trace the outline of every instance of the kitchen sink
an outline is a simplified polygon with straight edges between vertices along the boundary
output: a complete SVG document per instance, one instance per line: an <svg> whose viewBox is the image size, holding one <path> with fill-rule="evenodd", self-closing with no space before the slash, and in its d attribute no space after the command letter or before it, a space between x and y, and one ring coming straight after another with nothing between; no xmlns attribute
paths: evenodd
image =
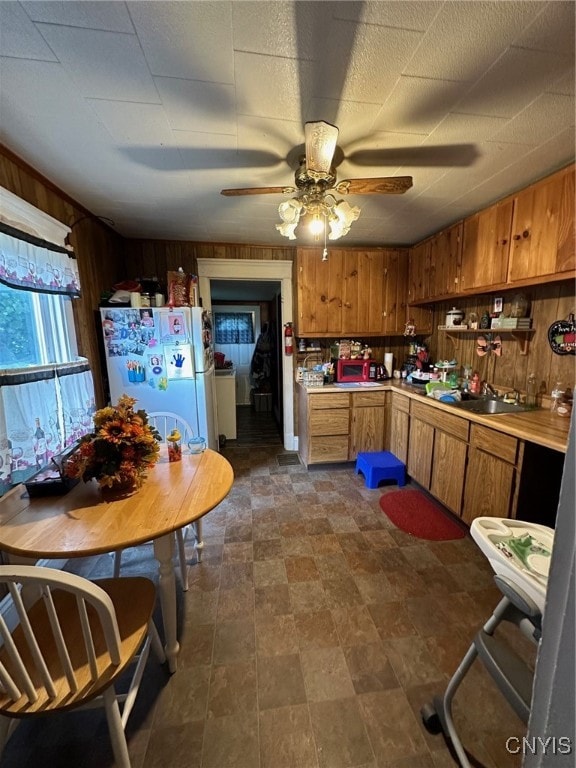
<svg viewBox="0 0 576 768"><path fill-rule="evenodd" d="M452 403L452 407L474 413L490 415L518 413L531 410L529 407L521 404L509 403L493 398L480 398L478 399L472 399L464 400Z"/></svg>

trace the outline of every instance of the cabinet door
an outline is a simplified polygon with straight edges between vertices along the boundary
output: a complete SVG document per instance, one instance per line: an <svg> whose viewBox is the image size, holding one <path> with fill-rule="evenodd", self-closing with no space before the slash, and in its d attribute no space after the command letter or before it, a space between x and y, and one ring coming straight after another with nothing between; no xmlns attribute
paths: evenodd
<svg viewBox="0 0 576 768"><path fill-rule="evenodd" d="M395 249L388 251L386 255L385 270L383 326L383 333L393 335L403 333L408 319L408 288L409 250Z"/></svg>
<svg viewBox="0 0 576 768"><path fill-rule="evenodd" d="M359 452L375 452L384 450L385 416L385 406L379 407L359 407L352 410L350 447L349 460L355 460Z"/></svg>
<svg viewBox="0 0 576 768"><path fill-rule="evenodd" d="M463 226L463 239L459 287L460 291L470 291L475 289L488 287L506 282L508 271L508 256L510 245L510 236L512 224L513 200L509 199L500 202L484 210L465 220Z"/></svg>
<svg viewBox="0 0 576 768"><path fill-rule="evenodd" d="M434 443L434 428L425 422L415 418L411 418L410 421L407 468L408 473L412 478L427 490L430 488L431 478L432 462Z"/></svg>
<svg viewBox="0 0 576 768"><path fill-rule="evenodd" d="M410 250L409 261L408 294L408 301L413 302L427 299L429 295L430 240L428 240L415 246Z"/></svg>
<svg viewBox="0 0 576 768"><path fill-rule="evenodd" d="M341 333L350 334L365 334L377 335L383 333L383 310L385 275L385 265L386 255L385 251L353 250L344 252L344 274L342 320Z"/></svg>
<svg viewBox="0 0 576 768"><path fill-rule="evenodd" d="M390 451L399 459L406 464L408 455L409 421L409 413L394 407L393 402L390 423Z"/></svg>
<svg viewBox="0 0 576 768"><path fill-rule="evenodd" d="M467 453L468 447L466 443L436 428L434 439L434 448L432 462L432 474L430 488L430 492L449 509L459 515L461 513Z"/></svg>
<svg viewBox="0 0 576 768"><path fill-rule="evenodd" d="M437 234L430 242L430 298L452 296L457 292L461 261L463 223L459 223L448 229Z"/></svg>
<svg viewBox="0 0 576 768"><path fill-rule="evenodd" d="M512 282L542 276L559 274L576 269L574 215L574 168L571 168L534 185L516 195L508 280Z"/></svg>
<svg viewBox="0 0 576 768"><path fill-rule="evenodd" d="M335 409L311 410L309 416L309 436L330 435L349 435L349 408Z"/></svg>
<svg viewBox="0 0 576 768"><path fill-rule="evenodd" d="M349 443L348 436L329 435L312 437L310 444L309 451L309 464L336 462L346 462L348 458Z"/></svg>
<svg viewBox="0 0 576 768"><path fill-rule="evenodd" d="M466 523L471 524L476 517L482 516L509 517L513 498L515 477L515 466L493 455L487 453L471 445L469 449L468 465L466 473L466 477L462 518Z"/></svg>
<svg viewBox="0 0 576 768"><path fill-rule="evenodd" d="M343 252L339 250L330 250L328 261L322 261L322 250L317 248L309 249L298 248L296 261L298 314L297 333L301 336L339 336L342 332L343 262L344 264Z"/></svg>

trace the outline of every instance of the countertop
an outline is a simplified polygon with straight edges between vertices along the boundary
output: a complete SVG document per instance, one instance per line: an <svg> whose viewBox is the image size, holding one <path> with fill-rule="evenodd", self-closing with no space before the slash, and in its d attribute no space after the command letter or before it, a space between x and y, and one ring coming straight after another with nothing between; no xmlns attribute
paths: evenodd
<svg viewBox="0 0 576 768"><path fill-rule="evenodd" d="M304 387L309 395L327 393L391 391L404 395L411 399L425 400L427 404L451 414L502 432L511 436L565 453L567 449L570 419L561 417L546 409L538 408L534 410L510 414L477 414L464 411L426 396L425 392L414 386L388 380L388 381L368 386L349 386L325 385L321 387Z"/></svg>

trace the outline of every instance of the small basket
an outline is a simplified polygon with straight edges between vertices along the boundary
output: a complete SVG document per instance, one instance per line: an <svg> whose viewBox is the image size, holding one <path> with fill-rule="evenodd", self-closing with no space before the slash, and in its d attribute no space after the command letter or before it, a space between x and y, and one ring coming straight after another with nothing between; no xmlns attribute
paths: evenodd
<svg viewBox="0 0 576 768"><path fill-rule="evenodd" d="M323 371L318 371L307 369L303 371L302 378L302 382L303 386L308 387L319 387L323 386L324 382L324 375Z"/></svg>

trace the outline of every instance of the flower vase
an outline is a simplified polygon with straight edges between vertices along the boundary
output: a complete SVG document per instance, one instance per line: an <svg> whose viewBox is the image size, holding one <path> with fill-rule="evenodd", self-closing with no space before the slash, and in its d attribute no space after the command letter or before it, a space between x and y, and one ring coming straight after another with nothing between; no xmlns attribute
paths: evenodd
<svg viewBox="0 0 576 768"><path fill-rule="evenodd" d="M130 494L136 490L136 482L132 479L114 480L111 486L100 486L102 495L105 498L111 499L126 496Z"/></svg>

